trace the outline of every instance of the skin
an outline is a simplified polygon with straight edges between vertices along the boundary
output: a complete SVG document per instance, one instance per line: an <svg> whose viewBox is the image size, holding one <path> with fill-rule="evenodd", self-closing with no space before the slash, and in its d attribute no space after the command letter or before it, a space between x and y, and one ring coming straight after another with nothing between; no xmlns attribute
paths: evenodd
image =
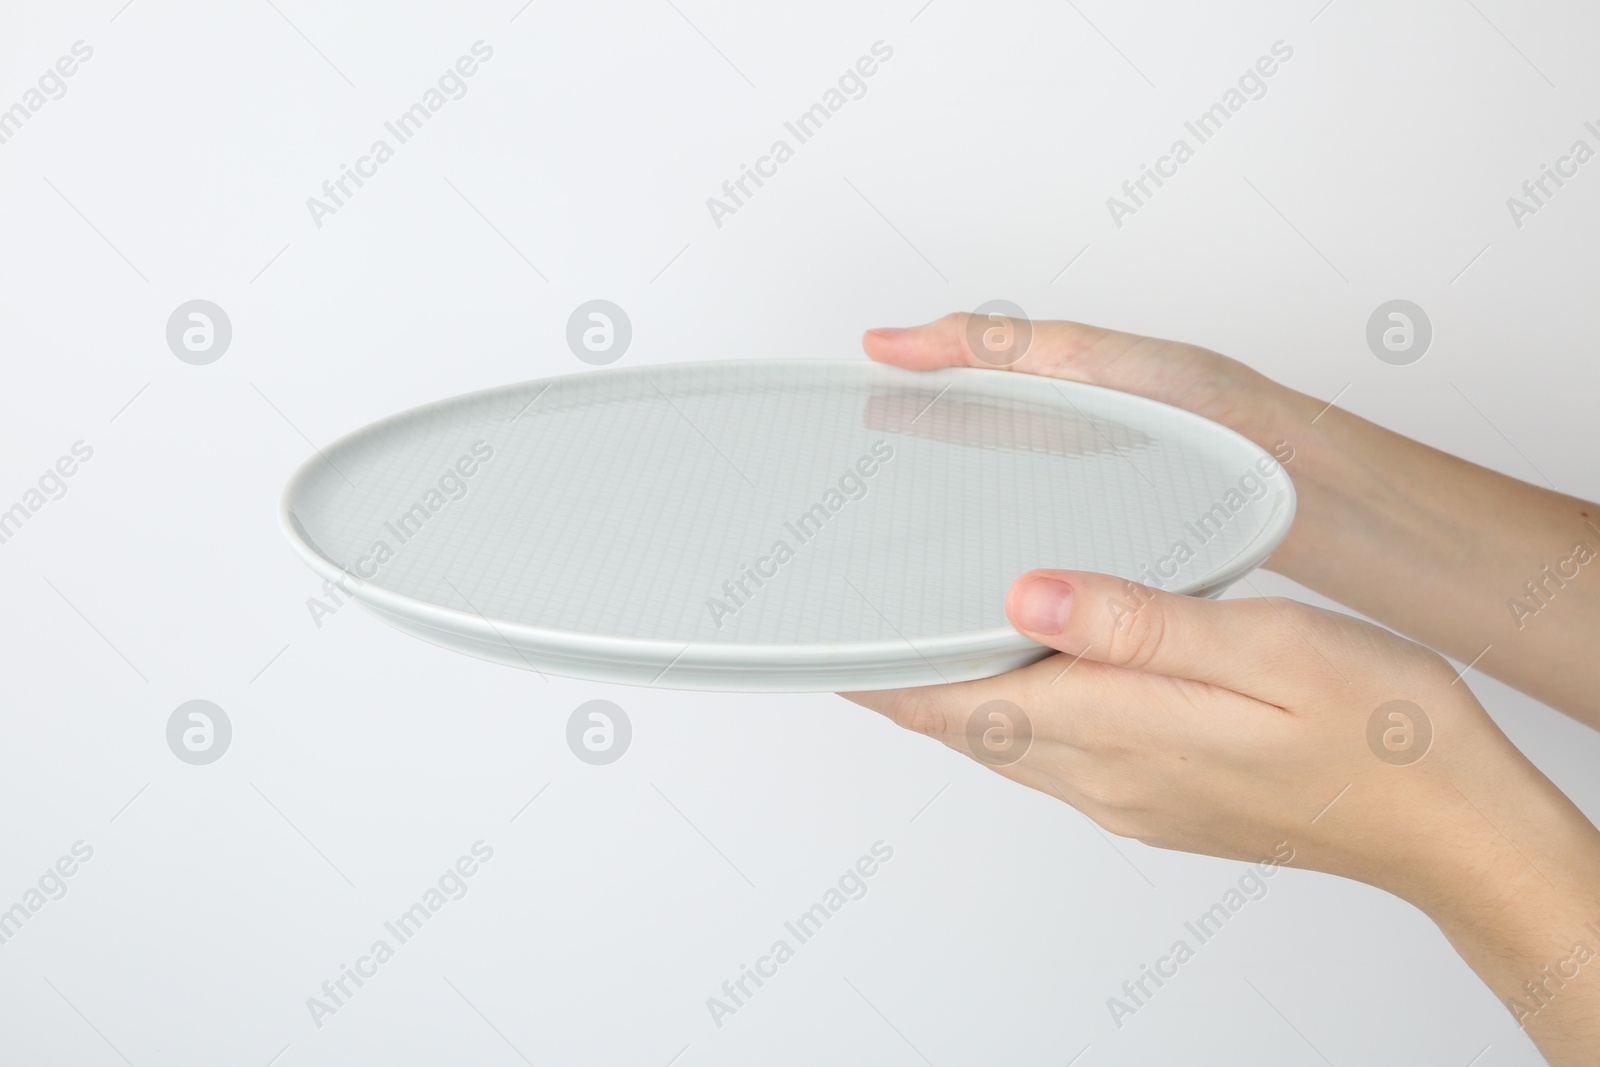
<svg viewBox="0 0 1600 1067"><path fill-rule="evenodd" d="M1436 647L1589 724L1600 728L1600 660L1584 646L1600 633L1600 559L1591 570L1575 546L1600 552L1600 507L1459 460L1278 384L1234 360L1194 346L1062 322L1039 322L1025 355L1003 369L1088 382L1184 407L1241 433L1269 451L1288 441L1299 506L1293 530L1267 566L1404 634L1283 598L1207 600L1164 593L1104 574L1038 570L1019 577L1007 594L1006 613L1017 630L1061 653L998 678L941 686L844 696L992 765L1008 778L1058 797L1116 834L1155 846L1255 862L1283 862L1360 880L1401 897L1428 915L1557 1067L1590 1062L1600 1036L1600 832L1502 733ZM995 365L968 347L968 316L959 313L913 329L868 331L863 344L872 358L912 369ZM984 710L986 752L975 752L968 739L969 719Z"/></svg>

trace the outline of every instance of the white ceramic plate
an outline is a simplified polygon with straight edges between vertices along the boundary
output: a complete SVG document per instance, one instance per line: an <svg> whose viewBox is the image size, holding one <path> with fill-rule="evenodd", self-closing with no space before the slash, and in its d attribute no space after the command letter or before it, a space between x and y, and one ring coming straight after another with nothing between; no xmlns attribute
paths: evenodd
<svg viewBox="0 0 1600 1067"><path fill-rule="evenodd" d="M1188 594L1213 596L1266 559L1290 528L1296 499L1286 471L1253 443L1196 415L1127 394L1020 373L962 368L916 373L863 361L740 361L614 369L517 384L450 399L390 417L347 436L308 461L286 487L280 518L293 547L312 568L396 628L459 652L555 675L679 689L785 692L844 691L932 684L996 675L1050 654L1008 626L1003 597L1015 576L1036 567L1100 570Z"/></svg>

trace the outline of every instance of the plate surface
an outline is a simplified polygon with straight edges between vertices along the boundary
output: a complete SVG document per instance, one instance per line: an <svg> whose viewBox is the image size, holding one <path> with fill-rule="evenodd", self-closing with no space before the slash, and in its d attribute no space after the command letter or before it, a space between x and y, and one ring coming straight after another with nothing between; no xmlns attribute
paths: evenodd
<svg viewBox="0 0 1600 1067"><path fill-rule="evenodd" d="M406 411L350 434L308 461L286 487L280 518L293 546L311 567L396 628L457 651L550 674L667 688L756 692L849 691L964 680L1001 673L1051 654L1011 629L1002 611L1006 589L1017 575L1036 567L1100 570L1192 595L1213 596L1266 559L1288 531L1296 503L1291 481L1273 457L1232 431L1176 408L1108 390L1021 373L962 368L917 373L863 361L738 361L613 369L500 387Z"/></svg>

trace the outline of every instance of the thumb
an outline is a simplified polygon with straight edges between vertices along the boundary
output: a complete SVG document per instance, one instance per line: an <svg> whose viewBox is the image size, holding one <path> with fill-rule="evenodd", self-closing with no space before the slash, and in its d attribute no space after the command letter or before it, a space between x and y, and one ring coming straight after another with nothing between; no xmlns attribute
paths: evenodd
<svg viewBox="0 0 1600 1067"><path fill-rule="evenodd" d="M1165 592L1109 575L1078 571L1035 570L1018 578L1009 591L1005 610L1017 630L1044 645L1100 663L1216 685L1279 706L1290 706L1325 675L1338 675L1337 669L1310 644L1306 632L1319 629L1314 610L1289 600L1241 599L1217 601Z"/></svg>

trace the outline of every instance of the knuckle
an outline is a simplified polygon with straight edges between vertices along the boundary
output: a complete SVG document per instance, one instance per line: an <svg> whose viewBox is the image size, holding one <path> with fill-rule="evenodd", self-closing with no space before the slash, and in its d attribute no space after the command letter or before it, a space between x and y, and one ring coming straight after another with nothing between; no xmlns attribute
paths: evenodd
<svg viewBox="0 0 1600 1067"><path fill-rule="evenodd" d="M931 736L942 736L950 733L950 717L941 700L927 689L908 690L896 703L890 717L898 726L911 731Z"/></svg>
<svg viewBox="0 0 1600 1067"><path fill-rule="evenodd" d="M1416 660L1416 665L1423 678L1434 687L1447 688L1454 685L1462 676L1446 657L1434 650L1412 642L1407 642L1411 647L1407 650Z"/></svg>
<svg viewBox="0 0 1600 1067"><path fill-rule="evenodd" d="M968 312L951 312L937 320L938 332L934 343L941 358L958 365L973 361L976 357L969 334L972 314Z"/></svg>
<svg viewBox="0 0 1600 1067"><path fill-rule="evenodd" d="M1330 629L1327 612L1283 596L1260 597L1257 604L1242 600L1235 602L1245 607L1243 619L1252 623L1264 639L1263 649L1274 649L1280 655L1294 659L1307 652L1316 652L1319 660L1327 655L1319 651L1325 647L1338 648L1337 628Z"/></svg>
<svg viewBox="0 0 1600 1067"><path fill-rule="evenodd" d="M1143 841L1148 835L1148 828L1140 817L1129 811L1102 806L1096 809L1092 817L1095 823L1107 832L1119 838Z"/></svg>
<svg viewBox="0 0 1600 1067"><path fill-rule="evenodd" d="M1166 624L1161 607L1147 598L1143 600L1135 611L1118 619L1110 631L1108 657L1111 662L1136 669L1143 668L1154 662L1165 642Z"/></svg>

